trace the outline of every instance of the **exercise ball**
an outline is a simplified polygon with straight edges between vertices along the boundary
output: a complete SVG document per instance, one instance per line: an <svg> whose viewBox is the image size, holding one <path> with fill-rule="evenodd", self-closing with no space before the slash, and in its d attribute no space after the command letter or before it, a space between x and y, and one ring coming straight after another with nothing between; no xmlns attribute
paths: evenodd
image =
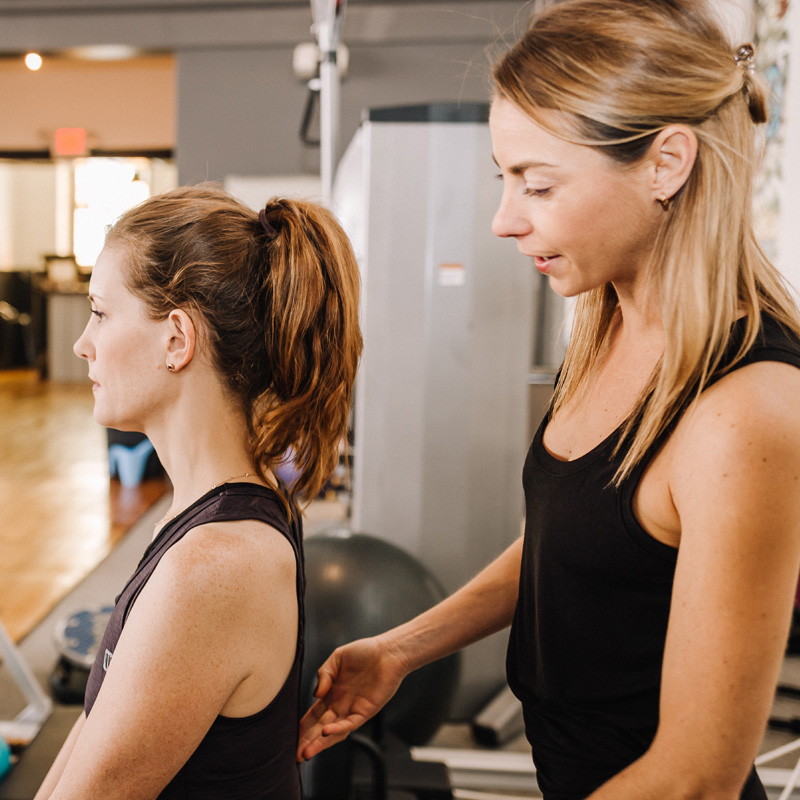
<svg viewBox="0 0 800 800"><path fill-rule="evenodd" d="M334 529L306 538L305 546L306 596L305 656L302 683L302 696L311 704L316 683L316 671L336 647L351 641L383 632L408 620L445 598L445 592L430 573L419 561L397 546L372 536L341 529ZM447 717L458 684L460 655L456 653L413 672L404 681L395 695L379 715L380 724L409 746L425 745Z"/></svg>

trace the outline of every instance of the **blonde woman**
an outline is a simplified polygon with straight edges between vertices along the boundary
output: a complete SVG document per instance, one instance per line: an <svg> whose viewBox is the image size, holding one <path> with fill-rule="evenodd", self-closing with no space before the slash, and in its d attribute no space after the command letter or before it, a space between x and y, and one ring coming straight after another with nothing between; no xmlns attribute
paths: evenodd
<svg viewBox="0 0 800 800"><path fill-rule="evenodd" d="M36 797L56 800L173 799L188 800L301 800L295 752L299 720L298 698L303 649L303 573L301 516L294 496L314 496L336 464L361 345L357 319L359 284L357 267L346 237L329 212L308 202L273 199L257 214L215 186L182 188L150 199L124 214L111 229L90 280L91 317L74 350L87 362L95 398L94 415L99 424L148 434L175 487L171 506L116 604L88 681L85 709ZM275 478L272 469L292 447L301 473L291 491Z"/></svg>
<svg viewBox="0 0 800 800"><path fill-rule="evenodd" d="M766 120L764 88L754 71L753 48L728 42L699 0L567 0L544 11L496 67L490 128L505 192L492 226L496 235L513 238L558 294L577 298L574 328L549 411L535 436L524 467L525 536L458 593L405 626L337 649L319 671L317 701L304 720L298 757L307 758L344 737L386 703L408 671L511 624L507 669L510 685L521 701L540 786L547 800L763 799L767 796L752 766L766 722L788 633L800 553L800 317L783 283L754 240L750 213L758 125Z"/></svg>

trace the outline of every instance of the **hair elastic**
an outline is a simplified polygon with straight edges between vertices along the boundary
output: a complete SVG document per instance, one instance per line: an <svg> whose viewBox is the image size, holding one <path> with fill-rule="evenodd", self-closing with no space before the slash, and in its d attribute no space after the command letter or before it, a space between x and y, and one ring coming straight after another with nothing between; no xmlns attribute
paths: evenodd
<svg viewBox="0 0 800 800"><path fill-rule="evenodd" d="M266 209L262 208L259 212L259 221L267 235L271 238L275 238L277 235L277 230L270 223L267 219L266 213Z"/></svg>
<svg viewBox="0 0 800 800"><path fill-rule="evenodd" d="M746 72L751 74L755 73L755 47L750 43L746 43L739 46L735 52L733 57L736 64Z"/></svg>

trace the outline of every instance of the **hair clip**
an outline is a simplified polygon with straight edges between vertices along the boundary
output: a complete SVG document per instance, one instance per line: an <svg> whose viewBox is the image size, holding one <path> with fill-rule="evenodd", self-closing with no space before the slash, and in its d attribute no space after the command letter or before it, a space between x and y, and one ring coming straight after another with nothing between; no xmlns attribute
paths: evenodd
<svg viewBox="0 0 800 800"><path fill-rule="evenodd" d="M739 46L735 52L733 57L736 64L746 71L752 74L755 72L755 47L750 43L746 43Z"/></svg>
<svg viewBox="0 0 800 800"><path fill-rule="evenodd" d="M273 225L267 220L266 209L262 208L259 212L259 221L267 235L271 239L277 237L277 231Z"/></svg>

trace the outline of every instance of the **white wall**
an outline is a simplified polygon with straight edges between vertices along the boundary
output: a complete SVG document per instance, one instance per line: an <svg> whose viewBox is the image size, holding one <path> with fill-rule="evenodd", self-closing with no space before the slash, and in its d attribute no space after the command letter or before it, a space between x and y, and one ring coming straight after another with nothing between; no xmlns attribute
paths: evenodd
<svg viewBox="0 0 800 800"><path fill-rule="evenodd" d="M253 175L318 173L320 151L302 145L298 135L307 95L306 86L295 79L292 70L292 48L267 48L240 48L194 49L178 52L178 132L176 154L181 184L205 179L221 181L231 175ZM485 40L448 43L351 44L350 75L341 87L341 108L340 153L346 147L360 123L363 110L368 107L445 101L484 102L489 98L488 61ZM311 132L318 132L318 114Z"/></svg>
<svg viewBox="0 0 800 800"><path fill-rule="evenodd" d="M25 162L13 164L13 168L7 164L0 163L0 270L17 269L41 269L43 265L43 255L55 251L55 212L56 198L55 171L50 163Z"/></svg>
<svg viewBox="0 0 800 800"><path fill-rule="evenodd" d="M175 75L174 58L162 54L120 62L92 62L46 57L43 67L37 72L30 72L19 59L0 59L0 93L6 109L13 109L13 113L5 113L0 120L0 150L13 151L25 150L46 151L52 147L54 131L60 127L84 127L87 131L87 145L90 149L113 150L165 150L175 146Z"/></svg>
<svg viewBox="0 0 800 800"><path fill-rule="evenodd" d="M224 179L230 175L298 174L319 172L319 152L301 145L298 134L306 99L306 88L293 76L292 55L295 44L311 40L311 7L306 1L256 0L231 4L175 0L168 4L144 0L128 11L125 4L86 0L3 0L0 55L35 50L62 51L66 48L114 43L175 54L177 65L174 117L155 99L145 111L162 115L145 125L154 135L150 143L139 129L134 143L120 150L144 146L161 148L171 129L181 183ZM350 77L343 83L340 143L343 150L357 127L364 107L443 101L472 101L488 99L487 49L503 41L513 41L528 18L531 6L520 1L462 2L364 2L348 5L342 35L351 52ZM25 110L22 136L44 148L51 125L40 122L51 103L32 92L14 106ZM92 94L113 109L133 93L114 91L113 83ZM64 113L65 125L85 126L82 115ZM139 95L154 83L146 77L139 80ZM74 99L67 85L55 102ZM33 74L18 79L35 87ZM0 96L7 97L0 69ZM106 134L98 146L108 148ZM0 151L4 123L0 118Z"/></svg>
<svg viewBox="0 0 800 800"><path fill-rule="evenodd" d="M800 297L800 9L795 1L789 4L788 19L790 45L789 72L787 80L785 105L786 135L784 147L784 179L782 184L781 205L781 223L778 244L778 265L795 290L796 296Z"/></svg>
<svg viewBox="0 0 800 800"><path fill-rule="evenodd" d="M753 0L712 0L712 5L716 10L731 41L734 46L752 40L755 26L754 7Z"/></svg>

